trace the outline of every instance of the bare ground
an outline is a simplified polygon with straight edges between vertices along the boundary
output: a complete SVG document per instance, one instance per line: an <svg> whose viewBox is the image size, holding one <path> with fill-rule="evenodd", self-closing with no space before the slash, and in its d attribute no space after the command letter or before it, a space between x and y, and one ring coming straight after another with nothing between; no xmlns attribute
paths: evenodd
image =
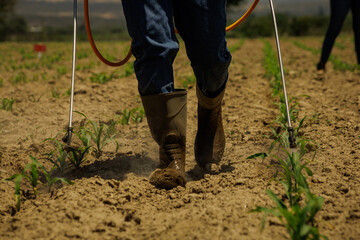
<svg viewBox="0 0 360 240"><path fill-rule="evenodd" d="M38 198L34 199L23 198L20 212L14 212L13 183L0 181L0 239L222 239L288 239L286 230L277 219L270 217L261 232L262 214L248 212L258 206L274 206L265 191L267 187L281 194L283 189L273 183L267 185L275 172L269 167L270 160L246 160L249 155L268 150L271 140L261 136L270 132L268 124L280 113L273 103L269 82L264 76L263 59L263 41L247 39L242 47L233 53L230 75L223 106L223 115L226 134L226 151L221 164L213 173L200 177L192 172L195 166L193 147L197 122L196 109L197 103L194 86L188 89L187 170L188 183L185 188L179 187L169 191L159 190L148 183L148 177L157 165L157 147L151 138L146 122L117 126L120 146L118 153L114 152L114 146L108 146L103 156L97 161L92 155L80 170L68 170L66 176L76 183L72 185L57 186L50 194L40 185ZM308 178L312 192L325 198L324 206L316 218L320 232L332 239L360 239L360 173L359 169L360 143L360 76L358 72L346 72L334 71L330 62L321 81L315 70L315 64L319 57L297 47L292 42L293 38L281 41L289 96L297 96L301 117L308 116L303 129L304 136L311 138L320 145L314 162L309 165L315 175ZM0 96L17 99L12 112L0 111L0 178L4 179L21 171L31 155L41 159L43 154L52 150L53 146L44 140L67 128L69 97L52 98L51 90L55 88L65 91L70 85L70 70L65 76L13 85L6 81L16 72L2 70L0 73L5 85L0 89ZM130 77L116 79L104 84L95 84L87 80L91 72L114 71L100 64L91 54L90 59L95 62L91 70L77 71L75 109L87 115L90 119L108 121L123 110L138 106L137 82L133 73ZM181 79L192 74L183 47L174 64L175 78ZM346 49L334 48L334 52L346 62L353 62L355 58L352 41L345 37L342 42ZM321 38L304 38L295 40L315 48L321 47ZM9 54L21 44L0 44L1 49ZM62 46L67 55L64 65L70 66L71 45ZM79 125L82 117L75 114L75 126ZM79 66L90 60L78 59ZM48 49L61 47L55 44L49 44ZM80 49L88 48L88 43L82 43ZM229 39L229 45L234 44L239 40ZM41 161L48 168L52 166L47 162ZM41 73L52 71L39 69Z"/></svg>

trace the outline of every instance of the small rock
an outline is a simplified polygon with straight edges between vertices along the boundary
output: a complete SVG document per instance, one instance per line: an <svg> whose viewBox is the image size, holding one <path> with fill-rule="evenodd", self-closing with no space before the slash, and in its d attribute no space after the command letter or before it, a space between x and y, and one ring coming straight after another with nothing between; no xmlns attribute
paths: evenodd
<svg viewBox="0 0 360 240"><path fill-rule="evenodd" d="M180 208L184 206L186 204L182 201L178 200L179 201L175 201L173 205L174 208Z"/></svg>
<svg viewBox="0 0 360 240"><path fill-rule="evenodd" d="M184 196L182 200L185 204L187 204L191 202L191 200L188 196Z"/></svg>
<svg viewBox="0 0 360 240"><path fill-rule="evenodd" d="M337 191L342 192L340 193L345 194L349 192L349 187L347 186L342 185L344 184L339 184L337 188Z"/></svg>
<svg viewBox="0 0 360 240"><path fill-rule="evenodd" d="M236 179L234 184L235 186L244 185L246 184L246 179L244 178L240 178Z"/></svg>
<svg viewBox="0 0 360 240"><path fill-rule="evenodd" d="M168 195L170 199L176 199L177 197L175 193L171 193Z"/></svg>
<svg viewBox="0 0 360 240"><path fill-rule="evenodd" d="M113 206L117 205L117 201L114 199L107 199L102 202L106 205L113 205Z"/></svg>
<svg viewBox="0 0 360 240"><path fill-rule="evenodd" d="M329 213L329 214L324 215L322 218L327 221L330 220L337 219L340 217L338 215Z"/></svg>
<svg viewBox="0 0 360 240"><path fill-rule="evenodd" d="M326 177L318 176L314 176L312 180L313 183L322 183L326 182Z"/></svg>

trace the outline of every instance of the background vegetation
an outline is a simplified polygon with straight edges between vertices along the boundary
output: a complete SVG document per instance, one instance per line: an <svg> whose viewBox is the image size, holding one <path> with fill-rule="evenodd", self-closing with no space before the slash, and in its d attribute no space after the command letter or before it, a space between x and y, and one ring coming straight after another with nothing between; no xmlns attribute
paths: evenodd
<svg viewBox="0 0 360 240"><path fill-rule="evenodd" d="M21 17L14 14L14 10L17 0L2 0L0 3L0 41L71 41L73 32L72 25L57 28L49 26L44 26L41 32L31 32L28 27L25 20ZM327 29L329 21L329 16L325 16L321 14L314 16L295 16L283 13L277 13L278 28L281 35L290 36L307 36L324 35ZM232 31L228 33L228 37L268 37L273 35L273 25L271 15L267 15L257 16L253 14L242 24ZM94 28L94 38L98 40L121 40L130 39L126 30L115 25L111 26L105 26ZM78 27L78 40L87 40L85 26L81 23ZM343 31L348 32L352 32L352 25L351 14L349 14L343 26ZM245 0L227 0L227 6L230 8L242 3ZM235 21L236 19L228 19L228 25Z"/></svg>

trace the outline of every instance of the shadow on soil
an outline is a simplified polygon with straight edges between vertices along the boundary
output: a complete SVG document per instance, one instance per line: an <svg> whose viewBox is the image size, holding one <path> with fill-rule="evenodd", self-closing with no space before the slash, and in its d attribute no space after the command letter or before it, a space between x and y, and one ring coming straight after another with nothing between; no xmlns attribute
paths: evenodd
<svg viewBox="0 0 360 240"><path fill-rule="evenodd" d="M83 167L79 169L75 169L66 174L65 177L71 180L79 179L84 178L90 178L95 176L99 176L103 179L113 179L121 181L124 180L127 173L133 173L139 176L148 177L156 168L159 163L145 155L135 154L137 155L130 155L122 153L118 153L114 158L109 158L103 161L96 161Z"/></svg>
<svg viewBox="0 0 360 240"><path fill-rule="evenodd" d="M218 175L222 173L229 173L231 172L236 168L228 164L221 164L218 169L209 170L205 170L201 168L197 165L192 169L188 171L187 170L187 175L188 181L197 181L203 179L206 174L214 175Z"/></svg>

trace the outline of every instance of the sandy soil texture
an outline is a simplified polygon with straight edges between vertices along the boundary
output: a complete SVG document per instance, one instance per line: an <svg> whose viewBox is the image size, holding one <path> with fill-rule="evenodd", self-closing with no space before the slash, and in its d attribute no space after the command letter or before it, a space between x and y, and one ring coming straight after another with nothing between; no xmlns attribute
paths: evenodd
<svg viewBox="0 0 360 240"><path fill-rule="evenodd" d="M274 205L266 193L267 187L280 194L284 191L282 186L269 182L273 176L270 159L245 159L252 154L267 151L272 140L262 136L270 133L269 125L280 113L272 98L268 79L264 76L263 57L264 41L257 39L245 39L244 44L232 53L233 59L230 69L230 76L223 105L223 116L226 135L226 150L220 166L211 174L206 174L202 178L192 173L195 166L193 147L197 124L196 108L197 104L194 84L190 84L188 90L188 115L186 168L188 181L186 186L167 191L157 189L147 182L149 175L157 166L157 147L151 138L146 121L117 126L117 140L121 146L116 154L114 145L108 144L100 160L90 155L80 169L69 169L65 176L74 181L74 185L56 185L49 194L40 184L37 199L23 197L20 212L14 210L14 184L2 180L21 171L32 155L49 169L52 165L43 159L43 154L53 150L53 145L43 139L54 137L66 127L68 122L69 98L65 93L70 87L71 71L71 43L49 43L46 56L56 56L60 51L61 59L49 67L15 69L21 64L37 60L20 58L21 49L32 49L32 44L0 43L2 53L0 75L4 85L0 89L0 98L16 98L12 112L0 110L0 239L255 239L289 239L286 230L276 218L269 217L265 225L265 230L261 231L262 214L248 212L258 206L270 207ZM334 240L360 240L360 117L360 72L335 71L329 62L325 75L321 79L314 68L319 56L294 45L294 40L316 49L320 49L322 37L310 38L283 39L281 43L289 97L296 97L299 104L299 118L307 116L302 131L303 135L316 141L319 147L315 160L308 166L315 174L307 179L313 192L325 198L323 208L316 217L320 232ZM115 78L105 84L93 83L88 79L95 73L115 71L101 64L89 50L89 43L80 43L77 64L75 98L75 110L83 113L90 119L106 122L117 117L123 110L140 106L135 75L122 77L125 67L119 68ZM174 63L175 85L180 87L183 79L193 74L183 46ZM344 37L339 40L345 49L335 47L333 53L347 63L356 63L352 38ZM127 44L104 44L99 47L110 55L126 52ZM30 79L24 83L11 84L9 80L21 71ZM74 114L74 126L80 126L83 116ZM229 46L239 43L240 39L229 39ZM23 190L30 190L30 186L22 185ZM67 70L64 75L61 70L62 65Z"/></svg>

